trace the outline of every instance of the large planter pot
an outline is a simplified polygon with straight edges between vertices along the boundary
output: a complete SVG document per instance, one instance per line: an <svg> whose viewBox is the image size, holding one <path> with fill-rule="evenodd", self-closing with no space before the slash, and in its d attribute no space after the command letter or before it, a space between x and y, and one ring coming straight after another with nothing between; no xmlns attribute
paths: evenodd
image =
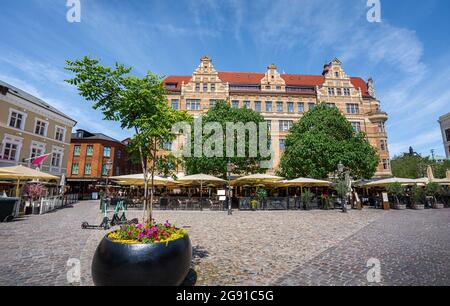
<svg viewBox="0 0 450 306"><path fill-rule="evenodd" d="M396 210L406 210L406 204L395 204L394 207Z"/></svg>
<svg viewBox="0 0 450 306"><path fill-rule="evenodd" d="M433 204L432 208L435 209L443 209L444 208L444 204L436 203L437 204Z"/></svg>
<svg viewBox="0 0 450 306"><path fill-rule="evenodd" d="M113 242L106 235L100 243L95 253L92 264L92 276L94 284L98 286L118 286L122 285L129 286L176 286L181 284L189 272L192 255L192 247L188 234L184 237L167 243L145 244L125 244Z"/></svg>
<svg viewBox="0 0 450 306"><path fill-rule="evenodd" d="M413 207L413 209L418 210L424 210L425 208L426 207L422 204L414 204Z"/></svg>

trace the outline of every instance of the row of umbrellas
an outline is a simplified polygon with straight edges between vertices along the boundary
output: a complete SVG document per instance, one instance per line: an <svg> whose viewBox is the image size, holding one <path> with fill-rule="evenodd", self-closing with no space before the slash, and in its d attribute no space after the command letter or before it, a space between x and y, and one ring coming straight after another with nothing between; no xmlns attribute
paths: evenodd
<svg viewBox="0 0 450 306"><path fill-rule="evenodd" d="M232 181L232 185L239 186L247 185L252 186L256 186L262 184L276 184L277 186L290 187L298 186L321 187L326 187L331 185L331 182L306 178L300 178L293 180L285 180L281 177L264 174L253 174L255 175L244 176ZM194 174L196 175L182 176L176 180L169 178L163 178L159 176L154 176L154 185L159 186L178 186L199 184L202 188L203 184L222 185L226 183L225 180L206 174ZM119 184L128 185L142 185L144 182L144 174L133 174L135 175L116 176L110 178L119 182Z"/></svg>
<svg viewBox="0 0 450 306"><path fill-rule="evenodd" d="M35 180L42 180L46 181L55 180L59 180L59 177L40 171L36 169L29 168L21 165L16 166L8 167L0 167L0 178L7 179L14 179L17 181L16 186L16 197L20 197L20 184L21 180L26 180L30 179Z"/></svg>

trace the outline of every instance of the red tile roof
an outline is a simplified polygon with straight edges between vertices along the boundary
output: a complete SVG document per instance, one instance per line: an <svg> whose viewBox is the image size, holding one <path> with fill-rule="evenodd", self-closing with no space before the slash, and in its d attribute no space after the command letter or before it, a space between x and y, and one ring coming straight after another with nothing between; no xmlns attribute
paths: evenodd
<svg viewBox="0 0 450 306"><path fill-rule="evenodd" d="M228 72L219 72L218 75L222 81L232 84L259 85L262 79L266 75L262 73ZM324 82L325 78L321 75L309 75L287 74L283 74L280 76L284 79L287 86L303 86L310 87L321 86ZM169 76L164 81L165 84L176 84L176 88L172 89L177 91L181 90L181 86L182 82L187 83L191 80L192 76ZM351 77L351 83L357 88L361 89L363 96L369 96L366 82L362 78L356 77Z"/></svg>
<svg viewBox="0 0 450 306"><path fill-rule="evenodd" d="M167 85L168 84L176 84L176 89L173 90L181 90L181 86L184 81L185 84L188 83L191 79L193 77L189 76L169 76L164 79L164 83Z"/></svg>

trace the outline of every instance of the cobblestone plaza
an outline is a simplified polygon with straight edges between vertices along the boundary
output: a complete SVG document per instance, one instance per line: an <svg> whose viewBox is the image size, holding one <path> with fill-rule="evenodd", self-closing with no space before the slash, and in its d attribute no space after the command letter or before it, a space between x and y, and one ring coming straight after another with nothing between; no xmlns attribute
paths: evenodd
<svg viewBox="0 0 450 306"><path fill-rule="evenodd" d="M168 220L189 230L194 253L192 265L197 277L196 285L450 285L450 267L448 263L450 256L450 210L400 211L388 211L365 209L344 214L339 211L257 212L235 212L229 217L226 212L216 212L156 211L155 216L158 221ZM86 201L46 215L25 217L14 222L0 224L0 285L91 285L90 264L94 252L105 231L82 230L80 226L83 221L94 223L101 219L98 201ZM372 258L378 259L380 263L381 283L371 283L367 282L367 261ZM80 260L81 282L69 283L66 276L73 268L69 259ZM141 217L141 212L130 212L129 217Z"/></svg>

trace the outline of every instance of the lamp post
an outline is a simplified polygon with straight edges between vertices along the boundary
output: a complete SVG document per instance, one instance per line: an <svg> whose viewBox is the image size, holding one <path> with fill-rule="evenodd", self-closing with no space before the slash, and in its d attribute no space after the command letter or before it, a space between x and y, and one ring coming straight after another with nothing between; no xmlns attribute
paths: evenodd
<svg viewBox="0 0 450 306"><path fill-rule="evenodd" d="M347 187L347 174L344 172L345 170L344 166L341 161L340 161L338 165L337 164L338 176L339 181L344 182L344 177L345 179L345 183ZM346 200L346 196L345 194L341 199L342 210L345 214L347 211L347 205ZM347 189L346 193L347 195L348 190Z"/></svg>
<svg viewBox="0 0 450 306"><path fill-rule="evenodd" d="M232 163L229 161L227 164L227 172L228 190L227 202L228 210L228 215L232 215L232 211L231 206L232 205L231 198L231 193L230 178L233 171L235 170L236 166Z"/></svg>
<svg viewBox="0 0 450 306"><path fill-rule="evenodd" d="M113 163L111 160L108 160L105 165L107 171L106 184L106 198L109 199L109 190L108 185L109 171L112 169Z"/></svg>

